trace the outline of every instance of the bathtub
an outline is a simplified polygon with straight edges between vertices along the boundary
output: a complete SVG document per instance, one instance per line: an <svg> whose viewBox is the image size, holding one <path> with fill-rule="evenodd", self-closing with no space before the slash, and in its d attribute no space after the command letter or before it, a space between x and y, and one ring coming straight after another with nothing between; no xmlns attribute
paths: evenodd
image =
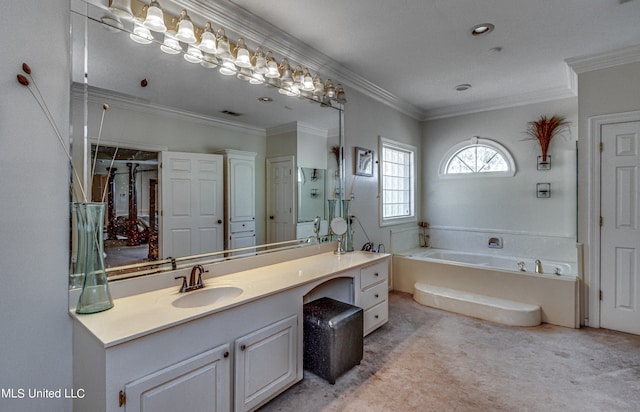
<svg viewBox="0 0 640 412"><path fill-rule="evenodd" d="M579 287L576 264L571 262L548 261L541 257L543 273L535 273L535 259L427 248L421 248L393 254L392 288L399 291L415 294L417 282L435 290L458 291L460 296L480 296L482 300L493 297L498 301L518 302L524 305L536 305L540 307L541 322L574 328L579 326ZM526 271L520 270L521 265Z"/></svg>

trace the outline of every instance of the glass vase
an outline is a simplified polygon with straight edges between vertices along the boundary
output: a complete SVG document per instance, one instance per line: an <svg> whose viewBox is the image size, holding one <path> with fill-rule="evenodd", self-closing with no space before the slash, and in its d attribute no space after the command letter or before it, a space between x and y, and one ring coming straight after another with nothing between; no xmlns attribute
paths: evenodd
<svg viewBox="0 0 640 412"><path fill-rule="evenodd" d="M105 203L76 203L76 212L78 235L77 271L83 278L82 289L76 309L77 314L88 314L100 312L110 309L114 306L110 293L104 261L103 230Z"/></svg>
<svg viewBox="0 0 640 412"><path fill-rule="evenodd" d="M329 199L327 200L328 204L328 219L329 227L328 231L329 239L333 241L334 235L334 234L332 230L331 229L331 222L335 216L336 199Z"/></svg>
<svg viewBox="0 0 640 412"><path fill-rule="evenodd" d="M351 231L350 204L351 201L343 198L342 203L343 212L342 217L346 220L347 226L347 230L343 238L343 248L345 252L350 252L354 251L352 233Z"/></svg>

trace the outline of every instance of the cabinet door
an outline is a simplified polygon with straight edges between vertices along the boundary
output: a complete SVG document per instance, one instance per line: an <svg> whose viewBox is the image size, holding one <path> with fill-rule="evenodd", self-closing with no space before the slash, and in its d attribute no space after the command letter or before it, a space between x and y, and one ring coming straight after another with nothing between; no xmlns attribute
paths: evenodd
<svg viewBox="0 0 640 412"><path fill-rule="evenodd" d="M251 159L237 158L229 157L228 161L229 179L229 219L231 222L244 221L251 221L255 219L255 161Z"/></svg>
<svg viewBox="0 0 640 412"><path fill-rule="evenodd" d="M230 368L229 345L226 344L157 371L130 383L125 386L126 399L125 412L172 412L176 411L185 412L226 411L230 410L230 399L231 395L230 382Z"/></svg>
<svg viewBox="0 0 640 412"><path fill-rule="evenodd" d="M235 345L236 362L235 369L235 411L241 411L252 410L279 393L297 380L297 331L298 317L294 315L275 323L236 340Z"/></svg>
<svg viewBox="0 0 640 412"><path fill-rule="evenodd" d="M243 248L253 246L255 246L255 235L252 231L247 233L231 234L229 237L229 241L230 249ZM246 253L247 251L243 252Z"/></svg>

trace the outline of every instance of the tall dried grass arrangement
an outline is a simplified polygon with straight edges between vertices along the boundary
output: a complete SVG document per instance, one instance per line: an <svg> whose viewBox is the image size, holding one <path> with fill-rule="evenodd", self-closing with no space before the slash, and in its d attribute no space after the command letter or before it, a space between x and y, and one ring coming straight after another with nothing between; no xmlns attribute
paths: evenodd
<svg viewBox="0 0 640 412"><path fill-rule="evenodd" d="M542 161L546 163L547 157L547 153L549 145L553 137L564 132L568 129L570 122L567 121L565 117L554 115L550 117L541 115L538 120L530 122L529 121L526 133L539 141L542 152Z"/></svg>
<svg viewBox="0 0 640 412"><path fill-rule="evenodd" d="M72 160L71 154L67 145L65 142L50 110L32 75L32 69L27 63L23 63L22 68L23 74L17 74L17 79L20 84L26 87L30 92L42 110L53 129L70 164L74 177L77 181L78 187L81 192L79 196L75 193L73 184L70 186L72 198L75 201L89 202L87 192L83 186L81 180ZM97 160L97 155L106 111L109 109L109 105L105 103L103 107L98 136L96 151L96 157L93 161L91 174L92 180L95 173L95 167ZM109 169L111 170L117 151L117 147ZM106 193L106 187L102 197L103 203Z"/></svg>

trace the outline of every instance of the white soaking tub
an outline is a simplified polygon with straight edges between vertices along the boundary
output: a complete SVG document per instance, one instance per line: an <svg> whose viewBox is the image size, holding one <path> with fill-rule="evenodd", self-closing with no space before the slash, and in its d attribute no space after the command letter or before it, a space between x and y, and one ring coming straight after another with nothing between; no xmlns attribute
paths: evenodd
<svg viewBox="0 0 640 412"><path fill-rule="evenodd" d="M414 294L414 298L421 303L468 315L512 325L532 326L535 318L531 305L539 307L541 321L567 327L579 327L578 279L575 263L569 262L550 261L540 257L543 273L535 273L535 259L427 248L420 248L393 255L393 289ZM523 323L510 319L511 314L519 317L526 312ZM508 315L503 314L502 310L509 310Z"/></svg>

